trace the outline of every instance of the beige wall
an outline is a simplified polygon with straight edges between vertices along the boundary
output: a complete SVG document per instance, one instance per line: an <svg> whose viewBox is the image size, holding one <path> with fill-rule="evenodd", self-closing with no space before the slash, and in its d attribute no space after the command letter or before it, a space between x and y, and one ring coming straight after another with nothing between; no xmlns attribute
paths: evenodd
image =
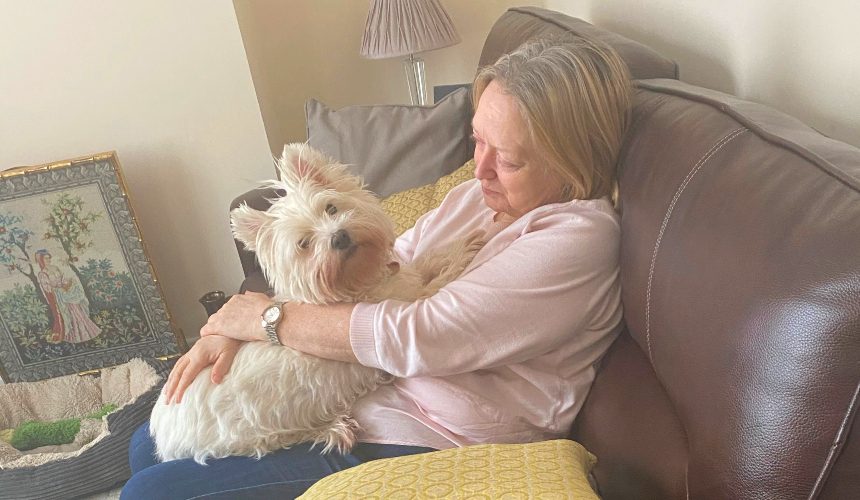
<svg viewBox="0 0 860 500"><path fill-rule="evenodd" d="M796 117L825 134L860 147L860 3L856 0L832 0L817 2L806 0L732 0L715 1L649 0L546 0L546 7L578 17L646 44L680 63L682 81L728 93L773 107Z"/></svg>
<svg viewBox="0 0 860 500"><path fill-rule="evenodd" d="M425 54L429 92L434 84L470 81L485 37L493 22L509 7L526 3L561 11L644 43L680 63L682 80L771 106L794 116L830 136L860 147L860 28L860 2L849 0L814 2L806 0L727 0L723 1L647 0L572 0L506 1L442 0L464 40L463 44ZM336 108L352 104L405 103L409 100L400 59L369 61L358 56L369 0L339 0L288 2L273 0L234 0L272 147L276 152L283 141L299 141L305 138L303 103L312 96Z"/></svg>
<svg viewBox="0 0 860 500"><path fill-rule="evenodd" d="M401 58L368 60L358 57L370 0L283 1L279 0L233 0L273 152L279 153L285 142L305 141L304 102L313 97L335 108L356 104L410 103ZM523 3L515 0L441 0L464 41L460 44L424 54L428 93L432 101L432 85L470 82L474 74L484 39L495 21L507 8Z"/></svg>
<svg viewBox="0 0 860 500"><path fill-rule="evenodd" d="M117 149L147 242L173 314L188 337L194 337L205 319L197 297L214 288L235 291L242 276L228 228L227 205L233 197L273 174L263 124L272 150L278 152L284 142L305 140L303 103L312 96L336 108L352 104L407 103L408 95L400 59L369 61L357 56L370 0L283 1L279 0L156 0L140 2L42 0L38 2L0 1L0 170ZM690 2L678 0L550 0L530 2L577 16L647 44L680 63L683 80L761 102L791 114L832 136L860 147L860 31L854 27L860 16L860 3L850 0L815 3L798 0L729 0L721 2ZM460 45L424 54L429 86L470 81L485 37L496 18L518 1L442 0L464 40Z"/></svg>
<svg viewBox="0 0 860 500"><path fill-rule="evenodd" d="M0 169L37 164L116 149L126 176L139 221L174 319L188 337L196 336L206 317L197 299L206 291L218 288L234 293L243 276L228 225L228 205L234 197L273 175L271 158L232 4L227 0L151 0L144 2L119 2L111 0L58 1L0 1Z"/></svg>

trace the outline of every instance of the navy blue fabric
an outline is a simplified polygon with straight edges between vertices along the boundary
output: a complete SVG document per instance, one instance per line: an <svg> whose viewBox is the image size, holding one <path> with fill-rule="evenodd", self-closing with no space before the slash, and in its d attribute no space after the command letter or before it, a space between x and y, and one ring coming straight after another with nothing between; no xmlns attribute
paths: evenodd
<svg viewBox="0 0 860 500"><path fill-rule="evenodd" d="M183 500L200 499L213 500L270 499L289 500L299 496L318 480L333 473L373 460L436 451L425 447L364 443L357 443L350 454L341 454L336 452L321 454L319 446L312 450L309 442L271 453L260 459L244 457L230 457L208 461L205 467L189 459L159 463L154 454L154 444L149 435L149 422L136 431L130 442L129 461L133 475L123 489L120 500Z"/></svg>

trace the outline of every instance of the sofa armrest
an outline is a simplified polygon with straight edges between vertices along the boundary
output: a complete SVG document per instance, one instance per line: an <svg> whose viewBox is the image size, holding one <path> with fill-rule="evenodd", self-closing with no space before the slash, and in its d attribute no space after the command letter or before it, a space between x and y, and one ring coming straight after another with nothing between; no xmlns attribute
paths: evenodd
<svg viewBox="0 0 860 500"><path fill-rule="evenodd" d="M235 209L244 204L254 209L264 211L271 206L270 200L284 194L274 189L269 188L267 189L255 189L247 192L239 196L233 200L230 206L230 212ZM246 249L244 244L234 238L244 274L246 278L253 273L261 269L256 259L254 252Z"/></svg>
<svg viewBox="0 0 860 500"><path fill-rule="evenodd" d="M274 292L269 285L262 271L258 269L252 272L242 283L238 293L243 294L249 291L254 292L263 293L271 297L274 296Z"/></svg>

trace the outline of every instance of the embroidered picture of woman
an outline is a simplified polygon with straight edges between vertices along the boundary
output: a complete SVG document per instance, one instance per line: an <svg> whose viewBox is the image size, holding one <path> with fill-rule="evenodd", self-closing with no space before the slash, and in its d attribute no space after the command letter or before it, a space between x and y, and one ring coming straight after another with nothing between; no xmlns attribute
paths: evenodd
<svg viewBox="0 0 860 500"><path fill-rule="evenodd" d="M38 278L40 286L47 299L53 315L53 328L51 342L58 343L63 341L77 343L86 341L96 337L101 333L100 329L89 317L89 303L80 282L73 276L66 277L60 269L51 263L52 257L48 251L43 249L36 252L36 260L40 267Z"/></svg>
<svg viewBox="0 0 860 500"><path fill-rule="evenodd" d="M98 186L90 184L32 196L24 196L2 204L0 210L0 359L5 341L14 358L20 359L22 367L60 366L63 359L78 360L104 351L107 357L122 349L151 341L152 329L124 252L109 217L110 212Z"/></svg>
<svg viewBox="0 0 860 500"><path fill-rule="evenodd" d="M124 363L135 357L157 357L175 355L184 349L184 337L172 325L152 266L146 253L115 153L107 154L0 172L0 379L6 382L28 382L99 369Z"/></svg>

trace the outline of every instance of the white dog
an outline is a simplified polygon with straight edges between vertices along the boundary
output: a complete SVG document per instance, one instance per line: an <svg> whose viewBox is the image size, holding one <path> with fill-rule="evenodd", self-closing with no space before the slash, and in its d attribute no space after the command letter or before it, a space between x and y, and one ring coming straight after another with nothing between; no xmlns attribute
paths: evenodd
<svg viewBox="0 0 860 500"><path fill-rule="evenodd" d="M392 251L395 238L392 221L384 214L376 197L342 166L303 144L287 145L278 164L280 181L267 181L266 185L286 192L264 213L243 205L231 212L233 233L255 254L278 299L320 304L344 301L376 302L389 298L411 302L434 295L442 286L457 278L483 245L483 233L475 233L467 239L430 252L401 268ZM354 363L326 360L266 342L249 342L241 346L230 371L219 385L211 383L210 368L204 369L186 391L180 404L165 405L163 393L151 414L151 432L161 461L192 457L198 462L233 455L260 457L271 451L302 442L324 443L323 453L337 447L341 452L351 449L357 424L348 416L353 403L363 395L392 380L390 374Z"/></svg>

